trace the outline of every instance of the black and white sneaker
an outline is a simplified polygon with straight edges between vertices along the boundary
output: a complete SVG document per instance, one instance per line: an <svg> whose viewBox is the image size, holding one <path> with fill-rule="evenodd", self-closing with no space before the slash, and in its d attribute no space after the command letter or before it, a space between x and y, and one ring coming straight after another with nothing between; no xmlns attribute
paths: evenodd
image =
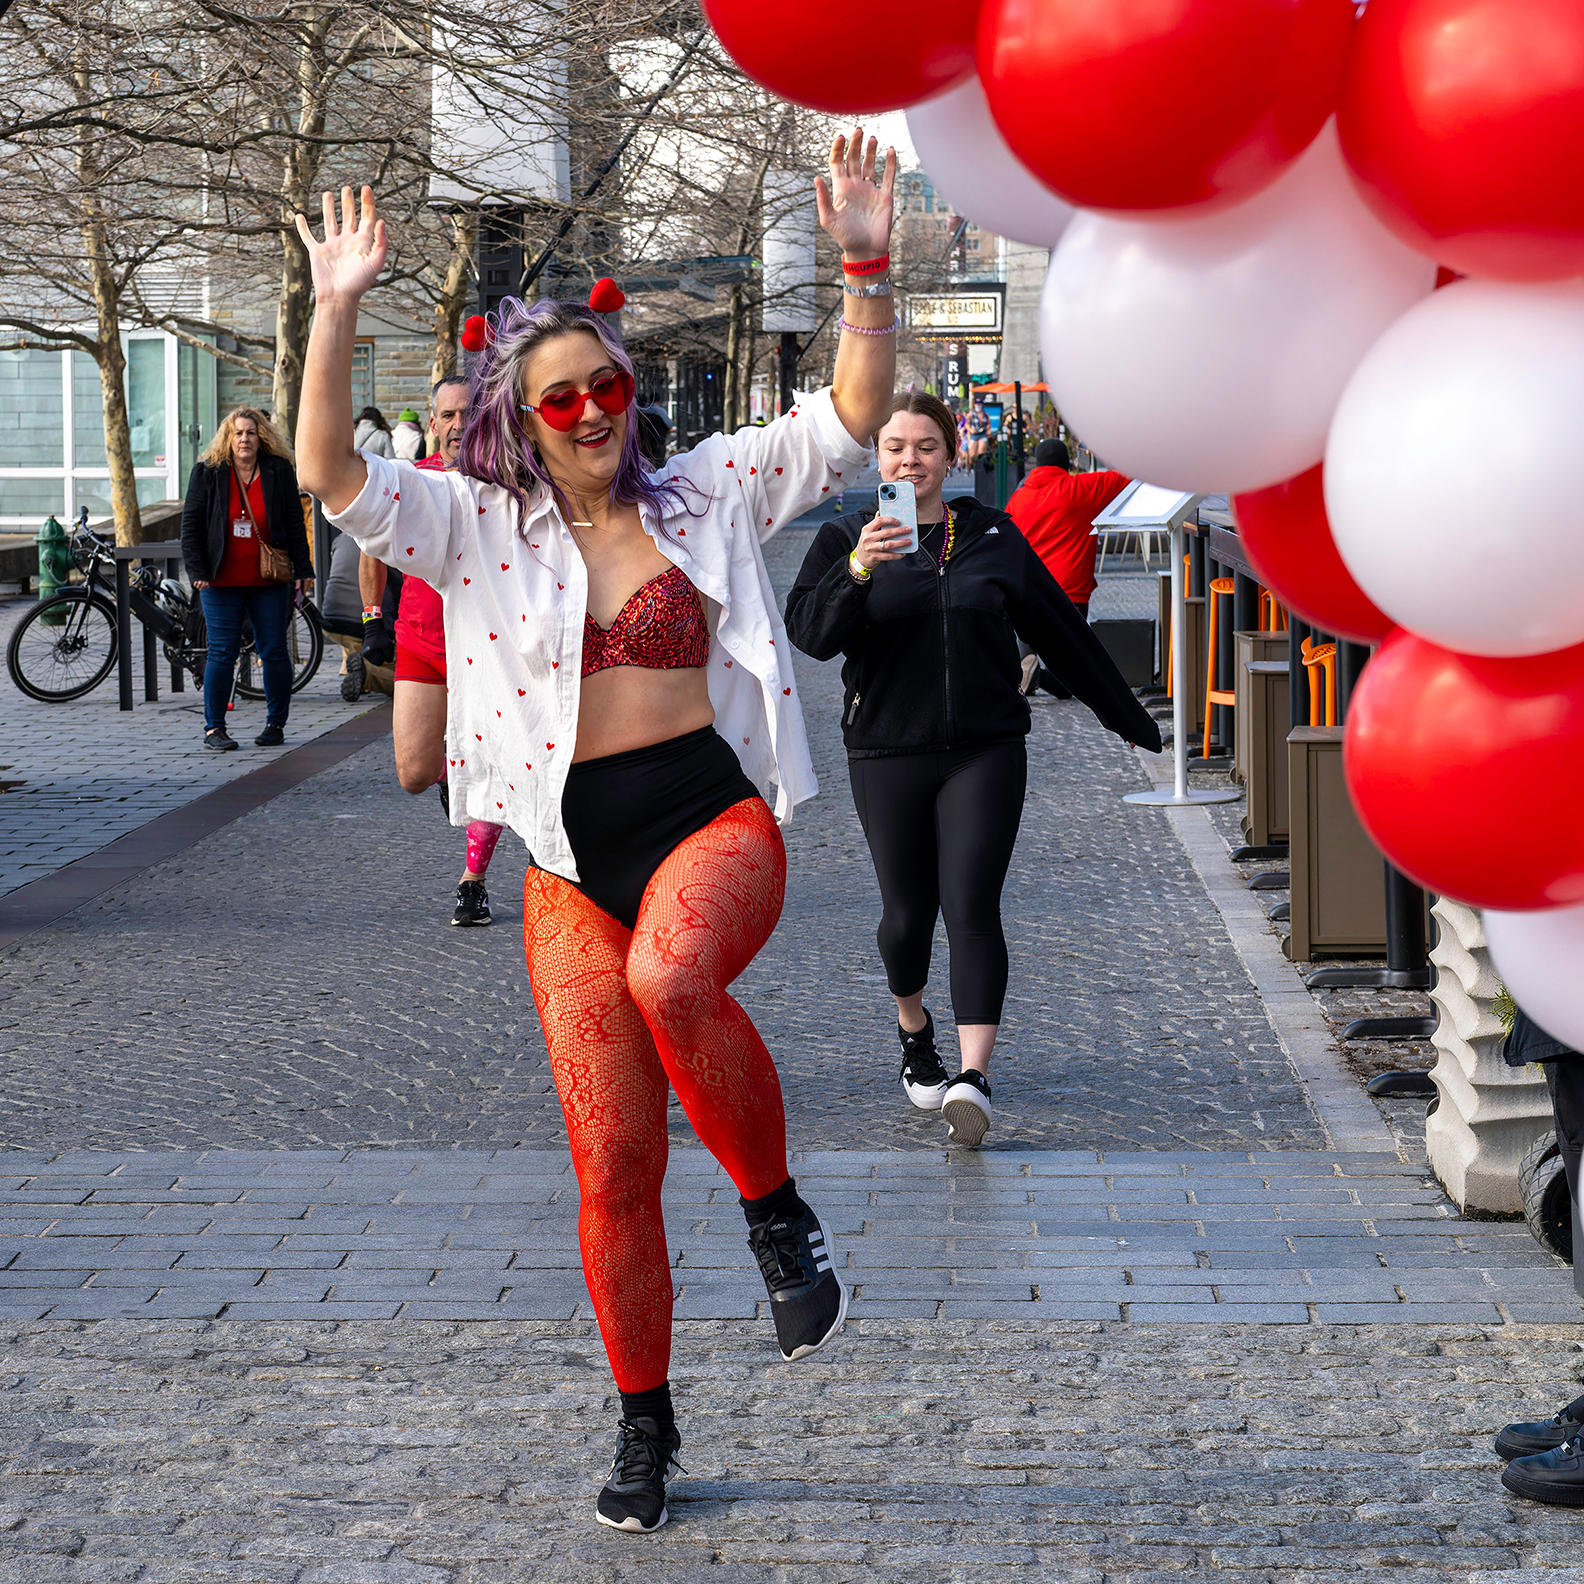
<svg viewBox="0 0 1584 1584"><path fill-rule="evenodd" d="M903 1054L900 1082L906 1096L913 1106L925 1110L940 1110L950 1079L936 1049L933 1019L925 1008L926 1025L922 1031L910 1033L897 1026Z"/></svg>
<svg viewBox="0 0 1584 1584"><path fill-rule="evenodd" d="M956 1147L973 1148L980 1144L992 1122L991 1086L986 1078L977 1071L965 1068L948 1086L941 1107L948 1129L949 1143Z"/></svg>
<svg viewBox="0 0 1584 1584"><path fill-rule="evenodd" d="M464 880L457 886L456 905L451 922L452 926L469 927L489 926L492 922L488 894L484 882Z"/></svg>
<svg viewBox="0 0 1584 1584"><path fill-rule="evenodd" d="M765 1281L781 1355L788 1363L812 1354L842 1327L847 1312L848 1292L833 1268L834 1246L822 1218L798 1198L774 1213L768 1221L750 1228L748 1243L758 1262Z"/></svg>
<svg viewBox="0 0 1584 1584"><path fill-rule="evenodd" d="M651 1533L667 1523L666 1484L672 1468L682 1468L675 1457L680 1448L680 1435L674 1428L662 1437L657 1422L648 1418L622 1419L618 1422L616 1447L610 1474L596 1503L596 1517L599 1524L628 1532Z"/></svg>

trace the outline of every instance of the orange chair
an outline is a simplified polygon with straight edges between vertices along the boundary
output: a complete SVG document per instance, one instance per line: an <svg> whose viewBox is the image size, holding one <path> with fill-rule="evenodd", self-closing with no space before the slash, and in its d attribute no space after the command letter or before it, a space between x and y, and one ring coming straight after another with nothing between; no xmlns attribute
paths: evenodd
<svg viewBox="0 0 1584 1584"><path fill-rule="evenodd" d="M1230 576L1210 580L1207 613L1208 645L1206 672L1204 757L1210 756L1212 705L1235 706L1236 696L1234 691L1215 688L1214 683L1217 669L1219 614L1220 601L1232 599L1236 583Z"/></svg>
<svg viewBox="0 0 1584 1584"><path fill-rule="evenodd" d="M1337 646L1334 642L1316 645L1306 637L1302 644L1302 663L1308 670L1308 688L1310 704L1310 726L1335 726L1337 722L1337 683L1336 678ZM1317 689L1315 681L1315 668L1320 670L1323 685Z"/></svg>
<svg viewBox="0 0 1584 1584"><path fill-rule="evenodd" d="M1265 632L1289 631L1288 612L1269 590L1261 586L1259 592L1259 630Z"/></svg>

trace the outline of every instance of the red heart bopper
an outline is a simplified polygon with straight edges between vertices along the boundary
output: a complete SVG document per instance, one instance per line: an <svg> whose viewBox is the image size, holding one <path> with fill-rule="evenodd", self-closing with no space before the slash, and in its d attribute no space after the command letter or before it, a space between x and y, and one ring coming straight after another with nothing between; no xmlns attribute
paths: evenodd
<svg viewBox="0 0 1584 1584"><path fill-rule="evenodd" d="M607 277L597 281L591 291L588 304L592 310L599 313L613 313L619 311L625 304L625 295L614 280Z"/></svg>
<svg viewBox="0 0 1584 1584"><path fill-rule="evenodd" d="M1323 498L1323 467L1318 466L1294 478L1262 490L1236 495L1232 502L1242 544L1263 584L1291 609L1324 632L1363 643L1379 643L1395 625L1373 604L1348 571L1335 545Z"/></svg>
<svg viewBox="0 0 1584 1584"><path fill-rule="evenodd" d="M1516 911L1584 902L1584 824L1578 817L1578 787L1584 779L1584 646L1538 656L1498 659L1460 655L1400 630L1390 635L1364 669L1350 701L1345 736L1345 772L1352 800L1364 827L1390 860L1426 888L1476 906Z"/></svg>
<svg viewBox="0 0 1584 1584"><path fill-rule="evenodd" d="M460 337L461 346L467 352L476 354L484 350L492 339L487 321L483 316L475 315L468 317L463 326Z"/></svg>

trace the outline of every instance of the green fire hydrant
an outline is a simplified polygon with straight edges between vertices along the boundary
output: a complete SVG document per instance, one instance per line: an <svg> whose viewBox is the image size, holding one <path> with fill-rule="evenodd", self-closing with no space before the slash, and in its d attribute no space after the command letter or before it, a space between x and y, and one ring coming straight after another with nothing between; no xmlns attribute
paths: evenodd
<svg viewBox="0 0 1584 1584"><path fill-rule="evenodd" d="M37 534L39 596L41 600L48 599L66 584L74 566L69 535L54 515L50 515ZM44 614L40 619L48 625L61 625L65 619L65 612Z"/></svg>

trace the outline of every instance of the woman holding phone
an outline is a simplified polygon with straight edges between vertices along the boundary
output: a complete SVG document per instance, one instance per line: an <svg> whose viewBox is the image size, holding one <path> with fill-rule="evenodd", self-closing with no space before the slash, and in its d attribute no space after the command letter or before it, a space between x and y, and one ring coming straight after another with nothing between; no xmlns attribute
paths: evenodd
<svg viewBox="0 0 1584 1584"><path fill-rule="evenodd" d="M914 496L918 539L900 514L842 517L820 529L786 603L786 624L792 643L819 661L843 655L843 730L855 803L875 867L884 905L877 940L898 1013L902 1089L915 1107L943 1112L952 1145L977 1146L993 1121L988 1068L1009 979L999 900L1022 816L1030 710L1020 691L1019 637L1051 663L1104 724L1128 741L1158 751L1160 734L1097 639L1007 514L965 496L944 502L941 491L958 450L955 417L936 396L899 393L877 439L881 479ZM943 911L949 937L951 991L963 1066L955 1079L947 1074L936 1047L933 1019L923 1004L936 918Z"/></svg>

